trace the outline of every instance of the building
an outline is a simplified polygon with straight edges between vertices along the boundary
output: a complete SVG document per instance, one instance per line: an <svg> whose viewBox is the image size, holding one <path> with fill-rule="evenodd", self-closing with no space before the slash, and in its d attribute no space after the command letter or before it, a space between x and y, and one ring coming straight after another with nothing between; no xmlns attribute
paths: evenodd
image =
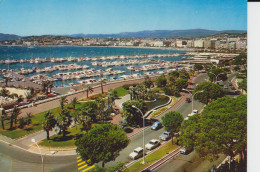
<svg viewBox="0 0 260 172"><path fill-rule="evenodd" d="M204 46L204 40L195 40L194 43L194 47L197 48L203 48Z"/></svg>

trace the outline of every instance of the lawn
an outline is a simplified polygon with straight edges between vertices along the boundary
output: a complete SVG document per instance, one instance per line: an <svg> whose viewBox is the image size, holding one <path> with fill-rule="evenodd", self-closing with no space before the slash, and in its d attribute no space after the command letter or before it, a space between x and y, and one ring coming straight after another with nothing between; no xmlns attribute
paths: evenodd
<svg viewBox="0 0 260 172"><path fill-rule="evenodd" d="M62 136L62 134L58 135L53 135L55 136L50 137L50 147L54 147L56 148L63 147L61 148L68 147L75 147L75 139L82 136L85 132L83 131L81 131L82 126L76 126L76 127L68 129L67 133L65 137ZM45 139L39 143L42 146L49 146L49 143L47 139Z"/></svg>
<svg viewBox="0 0 260 172"><path fill-rule="evenodd" d="M181 97L177 98L173 96L169 96L172 98L172 102L168 105L164 107L162 107L158 109L152 113L148 116L148 119L153 118L160 114L175 104L180 98Z"/></svg>
<svg viewBox="0 0 260 172"><path fill-rule="evenodd" d="M5 123L5 130L3 130L1 124L0 125L0 134L4 135L5 136L9 137L13 139L17 139L18 138L34 132L38 131L42 129L42 125L41 125L44 119L44 113L48 112L46 111L32 116L32 124L22 129L16 127L15 126L13 130L9 130L10 123L8 122ZM59 112L60 114L61 108L59 107L52 109L49 111L51 112L56 116L57 116ZM76 104L76 109L81 107L85 104L83 103L80 103ZM71 103L65 106L69 108L67 109L70 111L72 111ZM17 122L17 126L19 125Z"/></svg>
<svg viewBox="0 0 260 172"><path fill-rule="evenodd" d="M179 147L176 145L172 145L172 142L170 141L163 146L151 154L145 157L146 164L142 164L143 160L142 158L138 161L129 167L127 168L128 172L133 172L140 171L154 163L163 157L167 154L171 152L177 148Z"/></svg>
<svg viewBox="0 0 260 172"><path fill-rule="evenodd" d="M118 97L122 97L130 93L129 92L129 91L125 89L125 88L121 86L122 87L118 87L114 89L117 91L117 95Z"/></svg>

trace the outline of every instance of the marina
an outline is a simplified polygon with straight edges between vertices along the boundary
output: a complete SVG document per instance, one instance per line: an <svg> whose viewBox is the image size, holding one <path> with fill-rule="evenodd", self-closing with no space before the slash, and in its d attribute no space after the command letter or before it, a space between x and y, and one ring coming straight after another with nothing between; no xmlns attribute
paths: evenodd
<svg viewBox="0 0 260 172"><path fill-rule="evenodd" d="M186 59L182 58L187 56L187 51L155 49L122 48L104 47L36 47L32 48L22 47L0 47L1 56L0 65L0 71L3 73L14 72L18 74L23 75L33 82L39 85L44 81L47 80L53 81L55 87L59 87L70 86L74 84L87 84L100 81L100 79L106 79L107 81L141 77L145 75L151 75L164 73L168 69L177 69L181 67L178 62ZM13 52L8 52L10 48ZM188 63L185 67L189 67Z"/></svg>

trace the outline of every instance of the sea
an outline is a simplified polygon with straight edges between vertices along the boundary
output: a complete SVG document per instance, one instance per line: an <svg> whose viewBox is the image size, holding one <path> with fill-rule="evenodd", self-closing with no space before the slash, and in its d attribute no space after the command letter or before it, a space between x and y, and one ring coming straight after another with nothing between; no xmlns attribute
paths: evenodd
<svg viewBox="0 0 260 172"><path fill-rule="evenodd" d="M137 55L162 54L166 54L183 53L188 52L183 50L165 49L141 48L114 47L93 47L71 46L67 46L33 47L9 46L0 46L0 59L3 60L27 59L42 58L49 58L72 57L90 57L109 56L132 55ZM70 62L66 61L62 63L55 63L47 62L39 64L23 63L9 64L0 64L0 69L16 69L25 68L23 69L42 68L52 66L60 64L70 64L87 65L91 68L93 68L96 70L106 70L107 68L99 66L92 66L90 63L94 61ZM118 66L108 67L114 70L118 70L125 71L125 75L133 74L138 72L126 70L127 66ZM162 57L161 60L168 61L182 61L183 54L179 56L167 57ZM67 86L71 83L76 83L77 85L77 80L68 80L66 81L59 81L54 83L55 86L59 86L63 85ZM49 76L53 76L57 73L61 73L65 71L55 71L50 73L43 73ZM27 75L27 77L39 74L37 73ZM111 76L103 76L110 80ZM137 67L144 65L130 65ZM110 62L115 60L104 60ZM139 58L138 60L146 59L144 58ZM138 73L143 74L140 70ZM153 58L158 60L159 58ZM113 77L119 77L118 75ZM99 79L98 77L94 79ZM123 61L125 60L119 59Z"/></svg>

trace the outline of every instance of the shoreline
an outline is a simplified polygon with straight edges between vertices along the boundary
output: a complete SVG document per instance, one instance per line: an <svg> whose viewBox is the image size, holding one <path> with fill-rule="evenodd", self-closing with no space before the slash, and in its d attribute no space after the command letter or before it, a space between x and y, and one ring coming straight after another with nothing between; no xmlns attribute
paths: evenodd
<svg viewBox="0 0 260 172"><path fill-rule="evenodd" d="M167 47L147 47L131 46L88 46L72 45L46 45L48 46L44 45L39 45L35 46L32 47L95 47L112 48L128 48L145 49L155 49L166 50L170 50L187 51L197 51L193 48L183 48ZM0 45L0 47L27 47L28 49L28 46L18 45Z"/></svg>

